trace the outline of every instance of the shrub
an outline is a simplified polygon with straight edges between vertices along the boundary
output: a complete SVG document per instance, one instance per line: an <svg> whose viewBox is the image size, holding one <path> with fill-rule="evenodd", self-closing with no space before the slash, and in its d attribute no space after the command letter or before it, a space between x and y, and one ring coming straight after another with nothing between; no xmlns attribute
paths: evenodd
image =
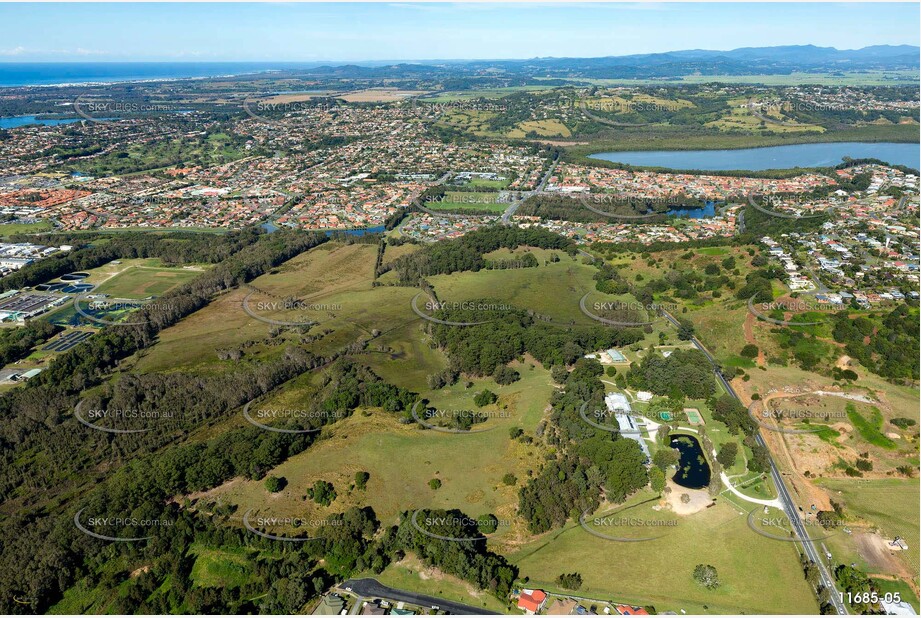
<svg viewBox="0 0 921 618"><path fill-rule="evenodd" d="M279 477L271 476L266 479L264 484L265 488L272 493L276 493L282 490L287 484L287 480L283 477Z"/></svg>

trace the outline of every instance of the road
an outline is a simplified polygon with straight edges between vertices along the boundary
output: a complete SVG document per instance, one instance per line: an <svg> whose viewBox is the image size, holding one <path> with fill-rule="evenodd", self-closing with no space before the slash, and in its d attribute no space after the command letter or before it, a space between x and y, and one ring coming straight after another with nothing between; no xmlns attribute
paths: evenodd
<svg viewBox="0 0 921 618"><path fill-rule="evenodd" d="M421 594L390 588L371 578L347 580L337 588L367 599L383 599L403 602L418 605L424 608L429 608L436 606L442 610L455 615L500 615L495 612Z"/></svg>
<svg viewBox="0 0 921 618"><path fill-rule="evenodd" d="M522 198L512 203L503 213L501 220L502 225L510 225L511 218L517 210L521 203L533 195L538 194L542 192L547 182L552 175L558 162L558 154L544 175L536 189L534 191L522 193Z"/></svg>
<svg viewBox="0 0 921 618"><path fill-rule="evenodd" d="M794 501L786 486L759 430L755 437L758 444L767 450L770 464L771 477L776 487L785 512L795 531L809 559L819 568L821 584L831 592L830 598L838 614L847 616L848 612L820 554L816 549L813 541L809 538ZM719 371L715 359L696 337L691 337L691 343L707 357L713 367L715 375L726 391L733 397L742 403L737 393ZM664 317L677 327L680 323L663 308L662 313Z"/></svg>

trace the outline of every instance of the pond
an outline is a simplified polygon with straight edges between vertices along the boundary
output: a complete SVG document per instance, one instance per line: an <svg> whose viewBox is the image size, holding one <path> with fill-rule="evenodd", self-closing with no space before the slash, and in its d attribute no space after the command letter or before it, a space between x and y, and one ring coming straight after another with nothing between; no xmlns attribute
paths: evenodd
<svg viewBox="0 0 921 618"><path fill-rule="evenodd" d="M678 485L692 489L703 489L709 485L711 472L698 439L692 435L672 435L670 446L679 451L679 457L678 470L672 479Z"/></svg>

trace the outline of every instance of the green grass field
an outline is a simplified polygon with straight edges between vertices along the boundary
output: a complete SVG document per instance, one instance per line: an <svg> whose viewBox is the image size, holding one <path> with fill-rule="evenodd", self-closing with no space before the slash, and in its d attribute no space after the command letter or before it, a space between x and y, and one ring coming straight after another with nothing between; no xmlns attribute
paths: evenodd
<svg viewBox="0 0 921 618"><path fill-rule="evenodd" d="M44 232L54 229L52 223L48 221L42 221L35 223L10 223L0 224L0 238L6 238L12 235L19 234L28 234Z"/></svg>
<svg viewBox="0 0 921 618"><path fill-rule="evenodd" d="M714 507L683 518L670 534L653 541L629 543L603 540L589 534L576 523L527 543L509 556L529 578L529 585L557 590L554 580L560 573L579 572L584 582L578 593L583 596L641 605L653 604L658 612L683 610L693 614L720 613L817 613L818 607L799 569L798 557L792 545L757 535L747 527L746 518L724 502ZM722 585L712 592L698 585L691 577L695 564L715 565ZM662 515L650 509L645 518L656 519Z"/></svg>
<svg viewBox="0 0 921 618"><path fill-rule="evenodd" d="M896 536L904 537L909 549L905 551L876 553L872 552L854 535L837 534L829 539L828 544L838 562L848 563L855 562L868 573L880 573L895 575L899 566L917 580L919 573L919 544L921 540L918 525L920 515L921 492L917 479L882 479L876 480L854 479L819 479L816 484L828 490L833 499L843 503L850 520L855 517L854 529L862 520L869 530L877 528L881 538L892 539Z"/></svg>
<svg viewBox="0 0 921 618"><path fill-rule="evenodd" d="M454 301L488 298L506 302L518 308L549 316L561 322L574 321L581 324L594 323L579 310L579 301L582 295L595 287L592 277L596 271L594 267L583 264L579 258L573 258L561 252L555 252L562 259L557 263L543 264L553 251L531 250L542 266L534 268L466 272L428 277L441 300ZM488 259L506 259L519 253L495 252L487 255ZM554 290L554 294L547 294L548 289Z"/></svg>
<svg viewBox="0 0 921 618"><path fill-rule="evenodd" d="M891 449L896 447L895 442L882 434L880 430L883 424L883 418L881 413L877 408L872 408L869 418L860 413L853 404L848 403L846 407L847 415L850 422L857 430L863 439L872 444L884 448Z"/></svg>
<svg viewBox="0 0 921 618"><path fill-rule="evenodd" d="M462 383L434 392L424 393L438 409L473 409L472 395L487 387L499 396L498 406L483 409L494 411L492 418L476 429L495 427L487 431L463 435L421 429L417 424L401 425L394 415L376 409L360 411L324 430L322 439L305 452L291 458L274 469L270 474L285 477L290 484L278 494L269 494L261 482L240 480L209 493L223 501L255 508L254 515L316 517L342 511L350 506L372 506L380 520L388 525L397 523L400 512L422 508L457 508L472 516L492 513L503 519L512 519L517 505L517 488L503 484L502 477L510 471L520 479L526 478L528 469L536 469L541 460L539 447L509 440L509 428L520 427L532 434L542 416L553 389L548 371L527 364L516 368L522 375L522 380L506 386L499 386L490 378L478 380L468 390ZM334 484L339 498L329 507L324 508L303 499L307 489L319 478ZM370 472L371 476L365 491L349 490L355 473L362 470ZM498 541L515 536L520 522L510 526L502 526L496 534ZM283 391L275 401L281 406L298 402L298 392L287 396ZM441 479L443 486L433 491L427 484L433 478Z"/></svg>
<svg viewBox="0 0 921 618"><path fill-rule="evenodd" d="M426 207L432 210L461 210L480 211L492 213L500 213L508 208L508 204L495 203L495 199L497 195L495 192L465 192L449 191L445 193L444 201L429 202Z"/></svg>
<svg viewBox="0 0 921 618"><path fill-rule="evenodd" d="M329 328L336 331L311 347L317 353L324 353L343 346L375 328L385 331L414 318L409 304L414 291L404 288L372 287L376 247L372 245L344 245L330 242L300 255L251 282L252 286L275 296L256 295L252 299L252 306L286 297L295 297L309 307L305 309L286 311L258 311L268 318L289 321L317 321L320 325L313 332ZM187 370L210 370L218 366L215 350L235 347L251 341L264 341L271 329L270 324L254 319L244 312L242 303L250 289L237 289L216 299L206 307L160 333L160 341L139 360L136 371L146 372L180 368ZM247 354L253 357L271 356L280 352L280 347L260 344L250 348Z"/></svg>
<svg viewBox="0 0 921 618"><path fill-rule="evenodd" d="M191 280L200 274L199 270L175 268L158 268L146 266L129 266L118 274L109 279L93 292L107 294L112 297L121 298L140 299L152 296L159 296L176 287Z"/></svg>
<svg viewBox="0 0 921 618"><path fill-rule="evenodd" d="M197 587L237 588L250 582L252 578L251 565L252 554L257 553L240 548L233 550L211 548L195 545L190 551L196 557L192 568L191 577Z"/></svg>
<svg viewBox="0 0 921 618"><path fill-rule="evenodd" d="M425 567L415 556L407 556L403 561L389 565L381 574L367 573L359 577L372 577L387 586L398 589L407 590L438 597L476 607L481 607L487 611L507 613L509 608L497 598L485 591L479 590L460 579L443 573L435 569Z"/></svg>

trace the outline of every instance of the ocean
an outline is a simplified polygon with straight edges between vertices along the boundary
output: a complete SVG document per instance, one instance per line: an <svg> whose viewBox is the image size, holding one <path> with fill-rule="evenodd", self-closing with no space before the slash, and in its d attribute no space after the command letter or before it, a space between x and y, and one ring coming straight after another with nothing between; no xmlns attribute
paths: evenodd
<svg viewBox="0 0 921 618"><path fill-rule="evenodd" d="M198 78L248 74L275 71L295 70L316 67L320 63L260 62L127 62L98 63L75 62L71 63L0 63L0 87L41 86L80 83L101 83L131 81Z"/></svg>

